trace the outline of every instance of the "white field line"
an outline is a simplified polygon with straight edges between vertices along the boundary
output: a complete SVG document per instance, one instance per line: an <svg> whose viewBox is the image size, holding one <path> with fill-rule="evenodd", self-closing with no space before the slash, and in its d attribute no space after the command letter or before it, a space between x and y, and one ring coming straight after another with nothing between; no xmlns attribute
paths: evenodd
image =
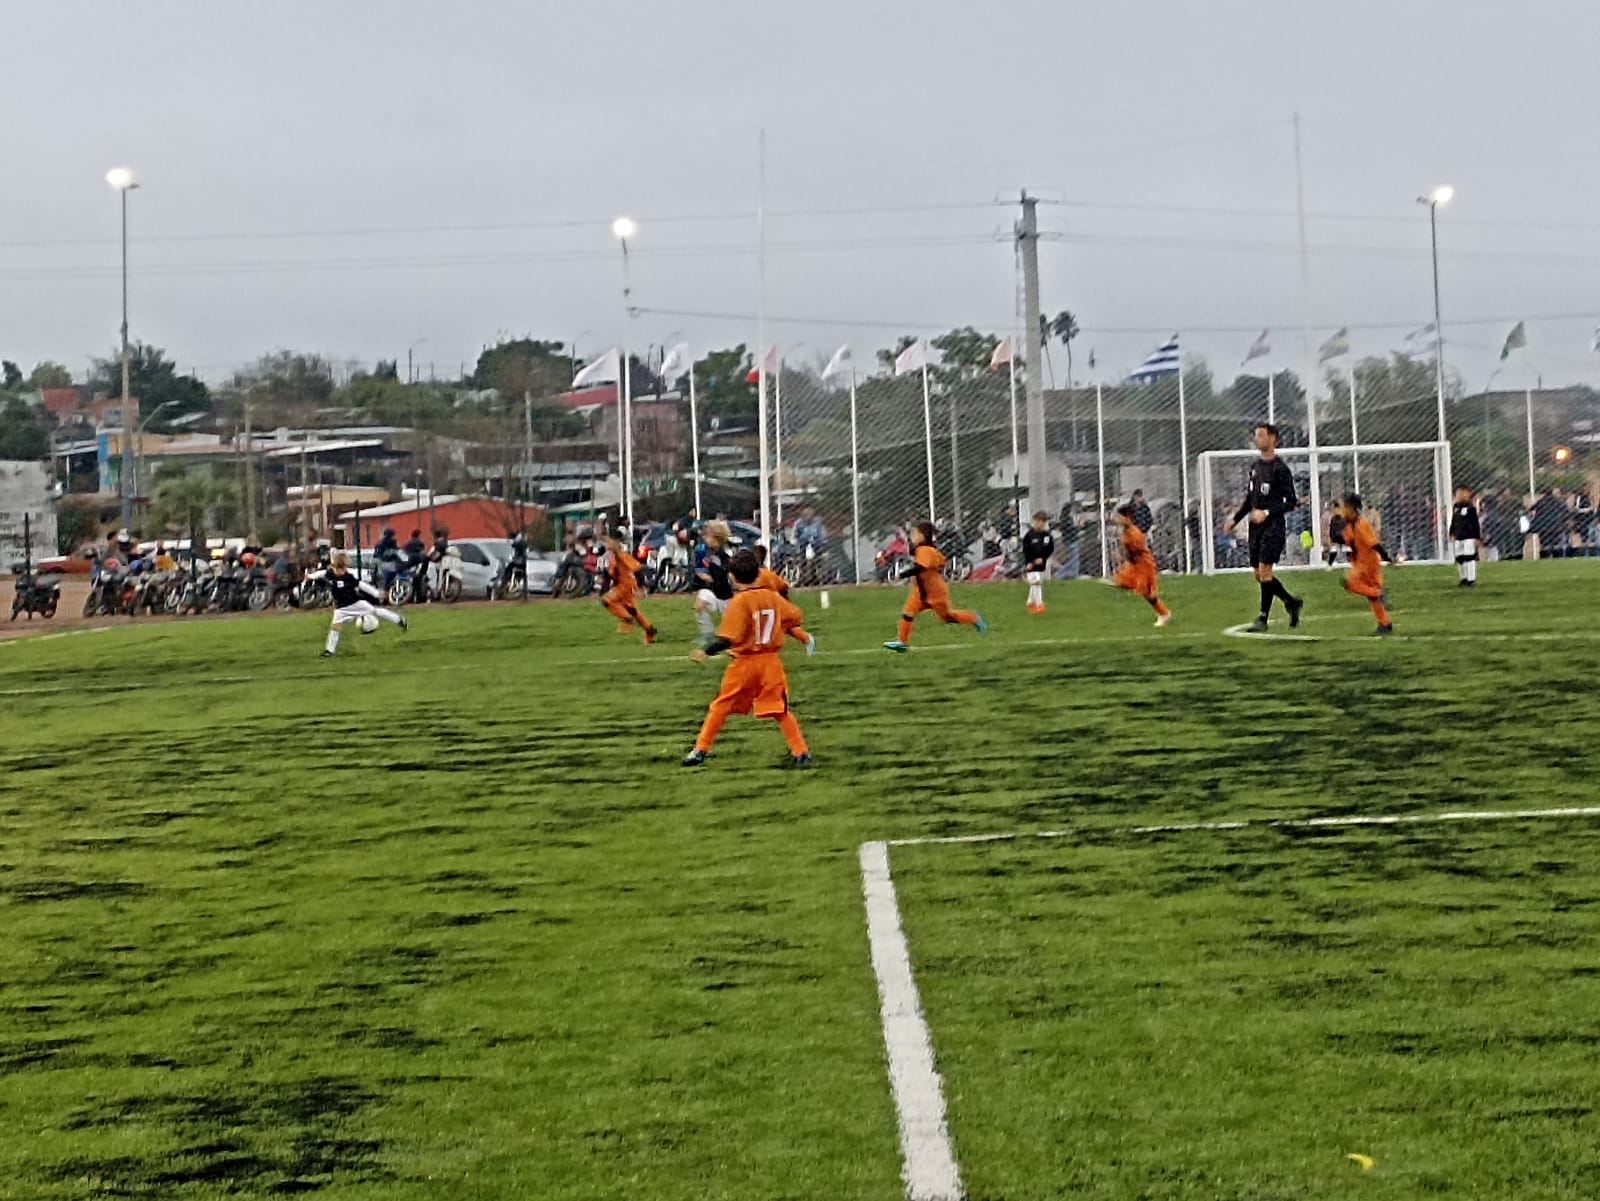
<svg viewBox="0 0 1600 1201"><path fill-rule="evenodd" d="M889 865L887 844L881 841L863 844L859 852L872 963L878 986L881 1019L891 1088L897 1114L903 1162L902 1173L909 1201L960 1201L964 1194L946 1123L942 1085L934 1060L930 1032L922 1012Z"/></svg>
<svg viewBox="0 0 1600 1201"><path fill-rule="evenodd" d="M947 1124L943 1084L936 1065L930 1030L924 1016L890 867L890 848L913 846L947 846L1069 838L1084 831L1052 830L1044 831L894 839L862 843L859 852L872 965L876 977L891 1091L896 1109L908 1201L962 1201L964 1193ZM1109 832L1140 835L1267 828L1282 829L1384 827L1450 823L1600 817L1600 806L1525 810L1450 811L1437 813L1277 819L1252 819L1114 828Z"/></svg>

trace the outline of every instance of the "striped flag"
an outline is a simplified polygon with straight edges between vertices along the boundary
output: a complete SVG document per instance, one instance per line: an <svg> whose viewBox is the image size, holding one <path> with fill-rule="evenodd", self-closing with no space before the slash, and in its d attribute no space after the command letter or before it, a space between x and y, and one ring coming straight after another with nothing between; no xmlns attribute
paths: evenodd
<svg viewBox="0 0 1600 1201"><path fill-rule="evenodd" d="M1600 353L1600 327L1597 326L1591 348L1591 353Z"/></svg>
<svg viewBox="0 0 1600 1201"><path fill-rule="evenodd" d="M1165 342L1149 355L1128 377L1130 382L1150 383L1165 377L1177 375L1181 368L1179 341L1179 335L1175 333Z"/></svg>
<svg viewBox="0 0 1600 1201"><path fill-rule="evenodd" d="M766 353L764 364L753 364L747 374L746 380L747 384L754 385L758 384L764 366L764 373L768 378L776 377L779 371L780 363L776 346L770 346Z"/></svg>
<svg viewBox="0 0 1600 1201"><path fill-rule="evenodd" d="M1319 354L1319 363L1327 363L1333 359L1350 353L1349 335L1347 326L1337 331L1326 341L1322 344Z"/></svg>
<svg viewBox="0 0 1600 1201"><path fill-rule="evenodd" d="M1434 354L1438 350L1439 342L1437 331L1434 323L1430 323L1407 334L1402 347L1397 353L1409 358L1419 358Z"/></svg>
<svg viewBox="0 0 1600 1201"><path fill-rule="evenodd" d="M1246 365L1256 358L1264 357L1270 354L1269 337L1269 330L1263 330L1261 334L1250 347L1240 366Z"/></svg>

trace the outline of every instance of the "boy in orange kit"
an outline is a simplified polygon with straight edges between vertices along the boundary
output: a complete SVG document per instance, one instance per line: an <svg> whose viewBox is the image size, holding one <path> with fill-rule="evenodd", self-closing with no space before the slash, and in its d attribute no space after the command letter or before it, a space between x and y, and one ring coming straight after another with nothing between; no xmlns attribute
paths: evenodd
<svg viewBox="0 0 1600 1201"><path fill-rule="evenodd" d="M1342 510L1344 521L1344 540L1352 552L1352 561L1342 583L1346 591L1367 598L1377 622L1376 636L1387 636L1392 633L1392 621L1385 604L1386 596L1382 578L1382 565L1386 555L1372 526L1362 515L1362 502L1359 495L1351 494L1344 498Z"/></svg>
<svg viewBox="0 0 1600 1201"><path fill-rule="evenodd" d="M922 522L912 530L910 539L913 549L913 573L907 603L900 620L896 638L883 644L886 649L899 653L908 652L913 620L923 611L932 610L944 623L974 625L981 635L988 627L981 613L951 609L947 583L941 573L947 559L934 545L935 529L932 522Z"/></svg>
<svg viewBox="0 0 1600 1201"><path fill-rule="evenodd" d="M1116 516L1121 532L1121 542L1125 560L1112 579L1116 587L1133 592L1147 600L1156 612L1156 627L1163 627L1170 623L1172 614L1158 596L1158 570L1144 534L1134 520L1134 505L1125 503L1116 510Z"/></svg>
<svg viewBox="0 0 1600 1201"><path fill-rule="evenodd" d="M623 546L616 537L608 537L603 540L609 555L612 586L601 598L602 605L622 622L618 632L626 634L634 624L643 632L645 645L651 645L656 641L657 631L638 609L636 603L636 575L641 565Z"/></svg>
<svg viewBox="0 0 1600 1201"><path fill-rule="evenodd" d="M687 768L703 764L728 715L740 714L776 720L790 750L789 767L810 768L813 759L788 702L787 681L779 653L787 636L805 643L808 655L815 653L815 639L800 628L803 616L798 608L771 589L758 586L761 567L754 553L742 550L733 556L729 570L736 591L711 642L690 655L695 662L705 662L710 656L727 650L732 656L717 695L712 702L693 749L681 762Z"/></svg>

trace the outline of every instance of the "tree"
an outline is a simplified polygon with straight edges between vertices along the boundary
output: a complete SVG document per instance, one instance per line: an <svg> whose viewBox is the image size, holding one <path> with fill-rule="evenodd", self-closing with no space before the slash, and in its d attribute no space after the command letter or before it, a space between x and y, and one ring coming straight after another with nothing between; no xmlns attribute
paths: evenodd
<svg viewBox="0 0 1600 1201"><path fill-rule="evenodd" d="M38 461L49 455L49 441L47 433L39 423L33 410L23 401L14 397L7 400L0 412L0 460Z"/></svg>
<svg viewBox="0 0 1600 1201"><path fill-rule="evenodd" d="M1067 381L1069 389L1073 387L1073 372L1072 341L1081 333L1076 317L1070 311L1062 310L1049 322L1048 331L1063 343L1067 353Z"/></svg>
<svg viewBox="0 0 1600 1201"><path fill-rule="evenodd" d="M507 403L520 403L525 394L538 399L551 397L569 390L572 377L572 360L562 342L525 339L504 340L481 353L468 382L478 390L495 389Z"/></svg>
<svg viewBox="0 0 1600 1201"><path fill-rule="evenodd" d="M38 363L28 377L27 384L34 390L56 389L72 387L73 382L70 370L59 364L49 360Z"/></svg>
<svg viewBox="0 0 1600 1201"><path fill-rule="evenodd" d="M209 469L203 467L190 470L164 467L158 471L151 511L151 522L157 529L183 536L213 528L227 528L236 523L242 515L238 484L229 467L213 463Z"/></svg>
<svg viewBox="0 0 1600 1201"><path fill-rule="evenodd" d="M942 363L935 371L939 378L948 382L981 377L987 370L1000 339L994 335L981 333L972 327L968 326L946 332L930 341L931 347L940 352Z"/></svg>
<svg viewBox="0 0 1600 1201"><path fill-rule="evenodd" d="M334 379L332 365L319 355L279 350L261 357L255 364L235 374L232 386L237 393L249 393L253 423L257 428L291 421L310 424L309 418L316 410L328 406L334 394Z"/></svg>
<svg viewBox="0 0 1600 1201"><path fill-rule="evenodd" d="M147 418L161 408L161 414L150 422L149 429L156 432L170 431L177 419L187 414L212 411L211 396L205 384L192 375L181 375L161 348L135 342L130 348L130 394L139 400L141 411ZM91 381L95 390L112 397L122 396L120 351L114 351L110 357L95 360Z"/></svg>
<svg viewBox="0 0 1600 1201"><path fill-rule="evenodd" d="M712 351L695 363L697 402L702 425L709 417L755 414L757 410L756 387L748 382L748 376L754 365L744 343L731 349Z"/></svg>
<svg viewBox="0 0 1600 1201"><path fill-rule="evenodd" d="M79 546L96 541L100 528L100 505L98 501L66 497L58 501L56 507L57 529L57 550L60 555L71 555Z"/></svg>
<svg viewBox="0 0 1600 1201"><path fill-rule="evenodd" d="M25 380L18 366L14 361L5 360L0 362L0 385L5 391L14 393Z"/></svg>
<svg viewBox="0 0 1600 1201"><path fill-rule="evenodd" d="M876 354L879 364L886 369L892 370L896 361L901 354L919 339L911 335L903 335L898 338L894 347L889 349L879 349Z"/></svg>

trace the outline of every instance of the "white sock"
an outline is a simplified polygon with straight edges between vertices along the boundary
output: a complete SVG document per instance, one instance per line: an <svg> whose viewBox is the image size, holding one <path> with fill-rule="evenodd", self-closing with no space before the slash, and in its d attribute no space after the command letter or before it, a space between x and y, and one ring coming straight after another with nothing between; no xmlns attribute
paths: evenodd
<svg viewBox="0 0 1600 1201"><path fill-rule="evenodd" d="M327 653L332 654L336 652L340 636L340 630L336 627L330 627L325 646Z"/></svg>
<svg viewBox="0 0 1600 1201"><path fill-rule="evenodd" d="M712 616L709 610L701 609L697 609L696 614L697 618L702 634L709 636L714 634L715 627Z"/></svg>
<svg viewBox="0 0 1600 1201"><path fill-rule="evenodd" d="M1464 564L1465 572L1465 578L1470 582L1475 582L1477 571L1477 560L1472 560Z"/></svg>
<svg viewBox="0 0 1600 1201"><path fill-rule="evenodd" d="M379 607L374 607L374 615L383 621L398 625L402 622L400 615L390 609Z"/></svg>
<svg viewBox="0 0 1600 1201"><path fill-rule="evenodd" d="M1029 588L1028 604L1035 606L1042 606L1043 602L1042 590L1042 586L1038 584L1032 584Z"/></svg>

